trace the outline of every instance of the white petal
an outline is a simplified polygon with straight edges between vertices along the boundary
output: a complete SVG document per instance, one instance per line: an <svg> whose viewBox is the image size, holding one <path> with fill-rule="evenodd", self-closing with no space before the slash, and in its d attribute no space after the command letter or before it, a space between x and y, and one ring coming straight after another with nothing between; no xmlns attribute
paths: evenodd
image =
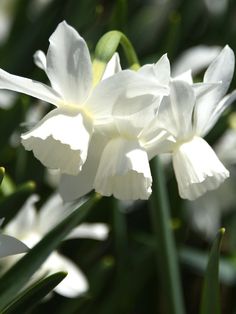
<svg viewBox="0 0 236 314"><path fill-rule="evenodd" d="M229 46L225 46L225 47L214 61L210 65L205 73L204 78L204 83L210 83L223 82L218 88L213 89L211 93L207 94L207 97L204 99L205 103L203 106L207 103L207 106L213 106L220 101L227 91L231 82L234 71L234 67L235 61L234 54L232 50Z"/></svg>
<svg viewBox="0 0 236 314"><path fill-rule="evenodd" d="M50 87L42 83L26 78L14 75L11 74L1 69L0 70L0 89L5 89L14 91L26 94L58 106L61 102L61 96L55 91Z"/></svg>
<svg viewBox="0 0 236 314"><path fill-rule="evenodd" d="M79 268L71 261L67 258L61 255L54 251L43 266L46 269L52 273L59 271L65 271L68 273L64 280L60 284L53 289L59 294L69 298L73 298L78 296L83 293L85 293L88 289L88 282L85 276Z"/></svg>
<svg viewBox="0 0 236 314"><path fill-rule="evenodd" d="M192 71L193 70L190 70L186 71L182 73L177 76L174 77L174 80L181 80L186 82L191 85L193 84Z"/></svg>
<svg viewBox="0 0 236 314"><path fill-rule="evenodd" d="M216 152L220 159L221 160L227 165L232 165L236 164L236 133L235 129L228 129L218 141L214 147L215 152Z"/></svg>
<svg viewBox="0 0 236 314"><path fill-rule="evenodd" d="M37 228L37 214L36 210L35 203L39 201L39 196L34 194L27 199L27 200L14 218L6 225L5 229L4 229L6 233L14 236L20 239L22 239L29 233L34 229Z"/></svg>
<svg viewBox="0 0 236 314"><path fill-rule="evenodd" d="M193 88L188 84L186 82L182 81L173 80L170 84L170 96L164 97L160 105L157 117L158 121L158 126L163 129L167 131L174 136L180 138L188 138L192 133L192 118L193 110L195 102L195 96Z"/></svg>
<svg viewBox="0 0 236 314"><path fill-rule="evenodd" d="M199 122L201 127L201 132L197 133L200 135L206 135L213 127L218 120L225 109L233 103L236 99L236 90L233 91L233 92L227 95L213 108L210 109L212 109L211 113L209 113L208 119L206 122L205 116L200 116ZM204 118L205 126L202 121ZM204 125L204 129L203 127Z"/></svg>
<svg viewBox="0 0 236 314"><path fill-rule="evenodd" d="M144 129L142 133L140 134L139 139L142 146L146 151L148 155L148 159L150 160L155 156L159 154L172 152L174 146L176 142L176 140L174 137L164 130L159 128L158 126L157 119L154 119L152 123Z"/></svg>
<svg viewBox="0 0 236 314"><path fill-rule="evenodd" d="M99 134L100 133L95 133L92 137L88 152L88 157L80 173L76 176L62 175L59 186L59 191L64 201L69 202L67 201L72 201L79 198L83 196L89 192L93 189L94 180L97 170L100 159L101 154L105 146L106 142L106 138Z"/></svg>
<svg viewBox="0 0 236 314"><path fill-rule="evenodd" d="M226 45L219 55L218 55L210 65L206 71L204 77L204 82L208 83L212 83L216 82L221 81L224 83L225 87L225 93L228 88L233 76L235 61L234 53L232 49L227 45Z"/></svg>
<svg viewBox="0 0 236 314"><path fill-rule="evenodd" d="M147 95L152 102L153 100L152 96L156 97L166 95L169 93L169 87L165 85L161 85L156 83L156 81L152 81L148 80L144 76L134 71L126 70L118 73L109 78L102 81L97 84L87 102L86 107L92 114L96 119L101 119L106 116L111 115L114 105L121 96L124 99L131 98L139 96ZM149 105L149 99L146 104ZM135 104L135 101L132 102Z"/></svg>
<svg viewBox="0 0 236 314"><path fill-rule="evenodd" d="M200 45L198 46L192 47L185 51L178 57L176 61L173 65L172 71L172 75L175 76L179 75L184 72L190 69L192 70L193 75L195 75L202 71L205 68L216 58L219 53L221 49L220 47L216 46L210 46Z"/></svg>
<svg viewBox="0 0 236 314"><path fill-rule="evenodd" d="M135 138L139 135L141 130L146 126L148 126L154 117L156 112L158 108L159 102L151 102L150 98L146 96L140 96L130 99L125 99L122 101L123 98L119 99L118 103L114 109L113 116L114 122L119 133L119 134L129 138L134 136ZM137 112L131 112L136 108ZM150 103L147 102L149 99ZM136 101L136 104L133 102Z"/></svg>
<svg viewBox="0 0 236 314"><path fill-rule="evenodd" d="M122 70L121 68L119 55L118 53L114 53L114 54L110 60L107 64L106 68L103 74L102 79L103 80L115 74L116 73L120 72Z"/></svg>
<svg viewBox="0 0 236 314"><path fill-rule="evenodd" d="M223 165L218 158L212 149L207 143L206 141L199 137L194 137L191 141L183 143L177 147L173 154L173 164L179 190L180 197L192 200L197 198L209 190L216 189L229 176L229 172Z"/></svg>
<svg viewBox="0 0 236 314"><path fill-rule="evenodd" d="M108 237L109 229L107 225L103 223L84 223L75 228L74 228L70 234L66 237L66 239L83 238L99 240L104 240Z"/></svg>
<svg viewBox="0 0 236 314"><path fill-rule="evenodd" d="M48 114L30 131L22 135L22 143L26 150L32 150L36 158L40 160L46 167L51 168L60 169L61 173L66 173L72 175L76 175L80 170L87 157L87 152L91 134L93 130L91 121L80 113L72 113L64 111L61 109L55 109Z"/></svg>
<svg viewBox="0 0 236 314"><path fill-rule="evenodd" d="M23 243L15 238L7 235L4 235L0 234L0 258L5 257L11 255L23 253L28 251L28 247Z"/></svg>
<svg viewBox="0 0 236 314"><path fill-rule="evenodd" d="M38 224L39 232L43 235L45 234L54 227L67 216L68 212L66 208L63 206L63 202L62 199L59 194L55 193L44 203L44 204L40 209L39 213L38 214Z"/></svg>
<svg viewBox="0 0 236 314"><path fill-rule="evenodd" d="M50 44L47 54L47 74L54 89L61 94L65 102L71 104L82 104L87 97L90 91L92 82L92 67L89 52L86 44L82 37L77 33L75 29L70 26L64 21L58 25L55 31L51 36L49 40Z"/></svg>
<svg viewBox="0 0 236 314"><path fill-rule="evenodd" d="M164 55L160 58L156 64L150 64L142 66L137 72L144 76L148 79L151 80L156 81L157 84L165 85L168 86L170 79L170 63L166 53L165 55Z"/></svg>
<svg viewBox="0 0 236 314"><path fill-rule="evenodd" d="M105 196L109 196L113 194L117 199L125 200L148 199L151 193L151 189L152 179L149 166L147 154L140 146L138 142L134 141L130 141L122 138L115 138L108 143L103 151L94 184L95 190Z"/></svg>
<svg viewBox="0 0 236 314"><path fill-rule="evenodd" d="M220 228L221 214L221 208L218 195L219 193L219 189L212 191L210 191L199 198L195 201L187 202L188 215L194 229L199 233L199 232L203 234L210 240L214 239L218 229Z"/></svg>
<svg viewBox="0 0 236 314"><path fill-rule="evenodd" d="M46 72L47 65L46 56L43 51L39 50L35 52L33 56L34 60L34 62L38 67Z"/></svg>
<svg viewBox="0 0 236 314"><path fill-rule="evenodd" d="M214 94L218 92L221 87L222 83L222 82L218 83L198 83L193 85L194 90L196 95L196 102L194 110L194 116L193 120L194 128L195 129L197 134L201 136L203 136L214 126L209 123L209 122L214 115L213 113L218 109L216 108L220 105L219 102L214 102Z"/></svg>

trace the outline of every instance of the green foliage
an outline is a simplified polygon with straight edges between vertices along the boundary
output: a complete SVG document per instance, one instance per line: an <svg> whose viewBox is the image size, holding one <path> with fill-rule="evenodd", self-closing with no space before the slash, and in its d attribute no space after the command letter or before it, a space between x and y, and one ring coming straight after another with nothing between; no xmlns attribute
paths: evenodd
<svg viewBox="0 0 236 314"><path fill-rule="evenodd" d="M213 244L209 257L208 265L207 266L203 289L202 292L201 305L200 314L204 314L213 313L220 314L221 312L220 302L219 279L219 264L220 246L223 235L225 232L225 228L221 228Z"/></svg>
<svg viewBox="0 0 236 314"><path fill-rule="evenodd" d="M205 276L200 313L220 313L220 300L225 314L236 313L236 301L234 297L236 282L235 244L236 234L236 199L221 212L222 218L219 224L225 226L228 232L224 240L223 257L219 256L220 244L222 232L216 237L208 260L208 248L212 241L211 237L194 229L192 222L193 213L187 209L186 202L179 199L172 168L169 164L164 170L164 183L161 177L161 167L154 176L153 195L150 203L142 201L130 204L105 198L98 202L92 197L49 233L13 267L0 277L0 313L22 313L26 311L33 314L55 312L59 314L81 313L86 314L140 314L155 313L159 314L182 313L185 307L186 313L198 314L201 297L202 280ZM48 83L46 75L33 64L33 55L36 50L41 49L47 51L49 37L59 22L65 20L78 30L87 42L93 57L104 65L111 57L114 51L119 50L122 65L136 69L138 64L155 63L162 54L167 52L172 65L186 49L204 44L211 46L223 46L228 43L236 53L235 0L228 0L224 10L218 12L208 8L205 0L194 1L178 0L157 1L123 0L105 1L93 0L61 0L41 1L41 6L37 0L0 1L0 13L6 13L10 17L9 30L6 40L0 41L0 67L17 75L22 75ZM0 99L0 218L5 217L4 226L12 220L30 195L35 191L40 197L38 209L56 189L49 183L47 170L34 158L33 153L24 151L20 145L19 134L28 127L28 109L35 106L49 110L44 104L36 104L34 98L20 95L16 98L8 109L2 107L4 100ZM39 302L65 277L62 273L55 274L22 291L22 287L28 284L32 276L56 247L82 269L89 281L89 291L77 298L71 299L54 294L43 302ZM62 241L72 228L83 221L108 223L110 230L109 239L100 242L88 239ZM224 115L206 137L212 146L228 129L231 115L235 110L235 104ZM235 165L230 172L235 183ZM219 292L219 279L224 293ZM234 76L231 89L235 87L236 80ZM2 2L7 2L7 10L2 6ZM228 203L230 197L226 196L224 202ZM203 76L199 72L197 80ZM216 208L215 215L219 214ZM218 277L218 264L220 268Z"/></svg>
<svg viewBox="0 0 236 314"><path fill-rule="evenodd" d="M67 274L62 272L58 272L60 273L56 273L38 281L22 292L17 296L7 308L3 309L1 313L6 314L10 314L25 313L38 304L43 298L47 296L49 292L50 292L65 278Z"/></svg>

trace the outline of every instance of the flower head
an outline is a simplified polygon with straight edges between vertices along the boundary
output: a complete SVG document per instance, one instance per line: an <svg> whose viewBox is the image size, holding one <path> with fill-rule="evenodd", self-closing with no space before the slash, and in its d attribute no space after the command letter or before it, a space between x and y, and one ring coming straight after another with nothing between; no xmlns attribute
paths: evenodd
<svg viewBox="0 0 236 314"><path fill-rule="evenodd" d="M215 60L209 66L205 74L203 83L190 85L186 82L174 79L170 84L170 95L163 98L157 116L148 128L143 131L145 138L149 138L145 147L149 150L151 155L166 152L171 152L172 154L174 169L178 184L180 196L186 198L193 200L209 190L217 188L229 175L229 173L217 157L214 152L202 137L212 128L225 108L235 100L236 96L236 91L224 97L231 81L234 69L234 54L230 48L226 46Z"/></svg>
<svg viewBox="0 0 236 314"><path fill-rule="evenodd" d="M49 39L50 44L46 56L42 51L38 51L34 57L37 65L44 70L51 84L51 87L41 83L25 78L12 75L0 69L0 88L11 90L27 94L53 104L57 107L50 112L31 130L22 135L22 143L27 150L32 150L34 154L46 167L51 168L58 169L63 173L74 175L78 174L82 167L87 157L87 152L91 136L94 130L94 125L110 118L113 103L117 93L114 85L108 83L98 84L95 88L92 84L92 65L88 49L86 44L82 37L70 26L64 21L58 25L56 29ZM119 62L116 55L114 56L104 75L108 77L117 71Z"/></svg>

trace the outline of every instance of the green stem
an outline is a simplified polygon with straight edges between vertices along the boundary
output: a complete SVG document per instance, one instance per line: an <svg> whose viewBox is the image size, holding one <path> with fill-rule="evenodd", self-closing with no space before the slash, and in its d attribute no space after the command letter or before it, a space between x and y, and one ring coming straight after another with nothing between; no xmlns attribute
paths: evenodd
<svg viewBox="0 0 236 314"><path fill-rule="evenodd" d="M127 236L127 232L126 215L120 211L120 205L119 201L114 198L112 199L113 209L113 217L114 237L116 253L117 265L118 273L118 277L122 276L122 272L124 273L127 264L126 260L127 256L127 249L128 251L127 244L128 243Z"/></svg>
<svg viewBox="0 0 236 314"><path fill-rule="evenodd" d="M106 65L112 57L116 51L119 45L121 45L123 49L129 65L130 69L137 70L139 67L139 62L135 51L133 46L129 40L122 32L118 31L110 31L101 37L96 46L93 64L94 85L96 85L101 79L106 67Z"/></svg>
<svg viewBox="0 0 236 314"><path fill-rule="evenodd" d="M166 303L170 314L181 314L185 313L180 278L179 268L174 238L171 227L169 204L168 199L164 175L161 163L157 156L151 163L151 167L153 179L153 192L150 201L150 210L155 238L158 270L161 271L160 275L162 276L164 293L166 297Z"/></svg>

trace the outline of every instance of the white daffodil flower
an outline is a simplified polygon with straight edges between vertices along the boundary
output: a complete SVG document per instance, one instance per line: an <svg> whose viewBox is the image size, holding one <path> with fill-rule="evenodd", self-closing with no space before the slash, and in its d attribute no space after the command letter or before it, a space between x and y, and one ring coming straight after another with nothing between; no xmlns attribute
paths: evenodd
<svg viewBox="0 0 236 314"><path fill-rule="evenodd" d="M195 199L209 190L217 188L229 175L229 173L217 157L212 149L202 137L212 128L225 108L231 104L236 98L236 91L224 97L232 78L234 69L234 55L232 50L227 45L219 55L210 65L205 73L203 83L199 85L192 86L183 81L173 80L170 84L170 96L164 97L159 109L158 115L154 120L151 128L143 131L150 135L156 127L156 132L160 135L164 132L169 135L163 142L163 138L154 137L149 144L153 155L165 152L172 152L172 157L174 169L178 185L180 196L191 200ZM208 89L209 84L214 84L220 82L213 88ZM156 144L156 149L153 150Z"/></svg>
<svg viewBox="0 0 236 314"><path fill-rule="evenodd" d="M97 132L93 135L89 149L87 161L78 176L72 176L64 174L61 177L59 188L60 193L65 201L70 201L78 198L84 195L93 189L105 196L113 195L118 198L124 200L146 199L150 196L152 180L148 160L148 156L141 144L143 139L139 135L141 131L152 119L155 115L163 96L169 94L170 70L170 65L167 55L163 55L157 63L143 66L136 72L128 70L121 71L111 78L110 81L126 81L126 89L124 93L120 93L115 102L112 111L113 119L110 124L96 127Z"/></svg>
<svg viewBox="0 0 236 314"><path fill-rule="evenodd" d="M94 130L94 125L102 123L110 119L112 108L116 98L126 87L126 81L133 78L132 74L127 77L120 78L113 80L105 79L94 87L92 85L92 66L88 49L86 44L82 37L70 26L65 21L60 23L49 39L50 44L46 57L42 51L36 53L35 57L35 61L46 73L51 83L51 87L41 83L25 78L13 75L0 69L0 89L7 89L27 94L55 105L57 108L48 113L33 129L22 135L22 143L27 150L32 150L35 156L48 168L58 169L63 173L74 175L78 174L87 157L87 152L91 136ZM139 89L134 80L135 89ZM117 67L113 67L113 71L117 70ZM105 77L110 76L105 72ZM111 67L109 67L109 72L111 72Z"/></svg>
<svg viewBox="0 0 236 314"><path fill-rule="evenodd" d="M24 253L28 251L29 249L26 245L19 240L9 235L4 234L0 234L0 258L6 257L12 255ZM0 226L1 226L4 220L4 218L0 220Z"/></svg>
<svg viewBox="0 0 236 314"><path fill-rule="evenodd" d="M16 216L5 228L5 232L17 237L24 243L31 248L39 242L47 232L51 230L54 226L67 216L71 212L71 208L63 206L62 200L58 194L54 194L49 200L39 211L36 211L35 204L38 200L38 196L34 195L29 198L23 207ZM37 271L33 277L34 281L45 275L54 273L58 271L65 271L69 273L65 278L54 290L61 295L72 298L77 296L87 291L88 289L88 282L85 276L79 268L71 261L56 251L53 251L38 271ZM99 240L103 240L107 238L109 232L107 225L100 223L85 223L73 229L66 239L79 238L89 238ZM3 269L7 269L20 258L16 257L9 257L2 260Z"/></svg>
<svg viewBox="0 0 236 314"><path fill-rule="evenodd" d="M145 108L146 103L150 103L156 97L149 95L150 99L148 100L147 96L140 96L136 98L136 106L144 109L131 115L123 116L119 115L119 110L113 112L113 122L110 126L103 130L103 134L97 134L92 138L88 159L81 173L77 176L73 176L62 175L59 190L64 200L69 201L76 199L82 196L93 189L97 192L105 196L113 195L120 200L127 200L148 199L151 193L152 179L149 164L149 157L144 147L144 140L141 135L143 130L154 118L157 107L155 100L152 104ZM118 101L123 101L122 96ZM130 111L128 105L126 110Z"/></svg>

